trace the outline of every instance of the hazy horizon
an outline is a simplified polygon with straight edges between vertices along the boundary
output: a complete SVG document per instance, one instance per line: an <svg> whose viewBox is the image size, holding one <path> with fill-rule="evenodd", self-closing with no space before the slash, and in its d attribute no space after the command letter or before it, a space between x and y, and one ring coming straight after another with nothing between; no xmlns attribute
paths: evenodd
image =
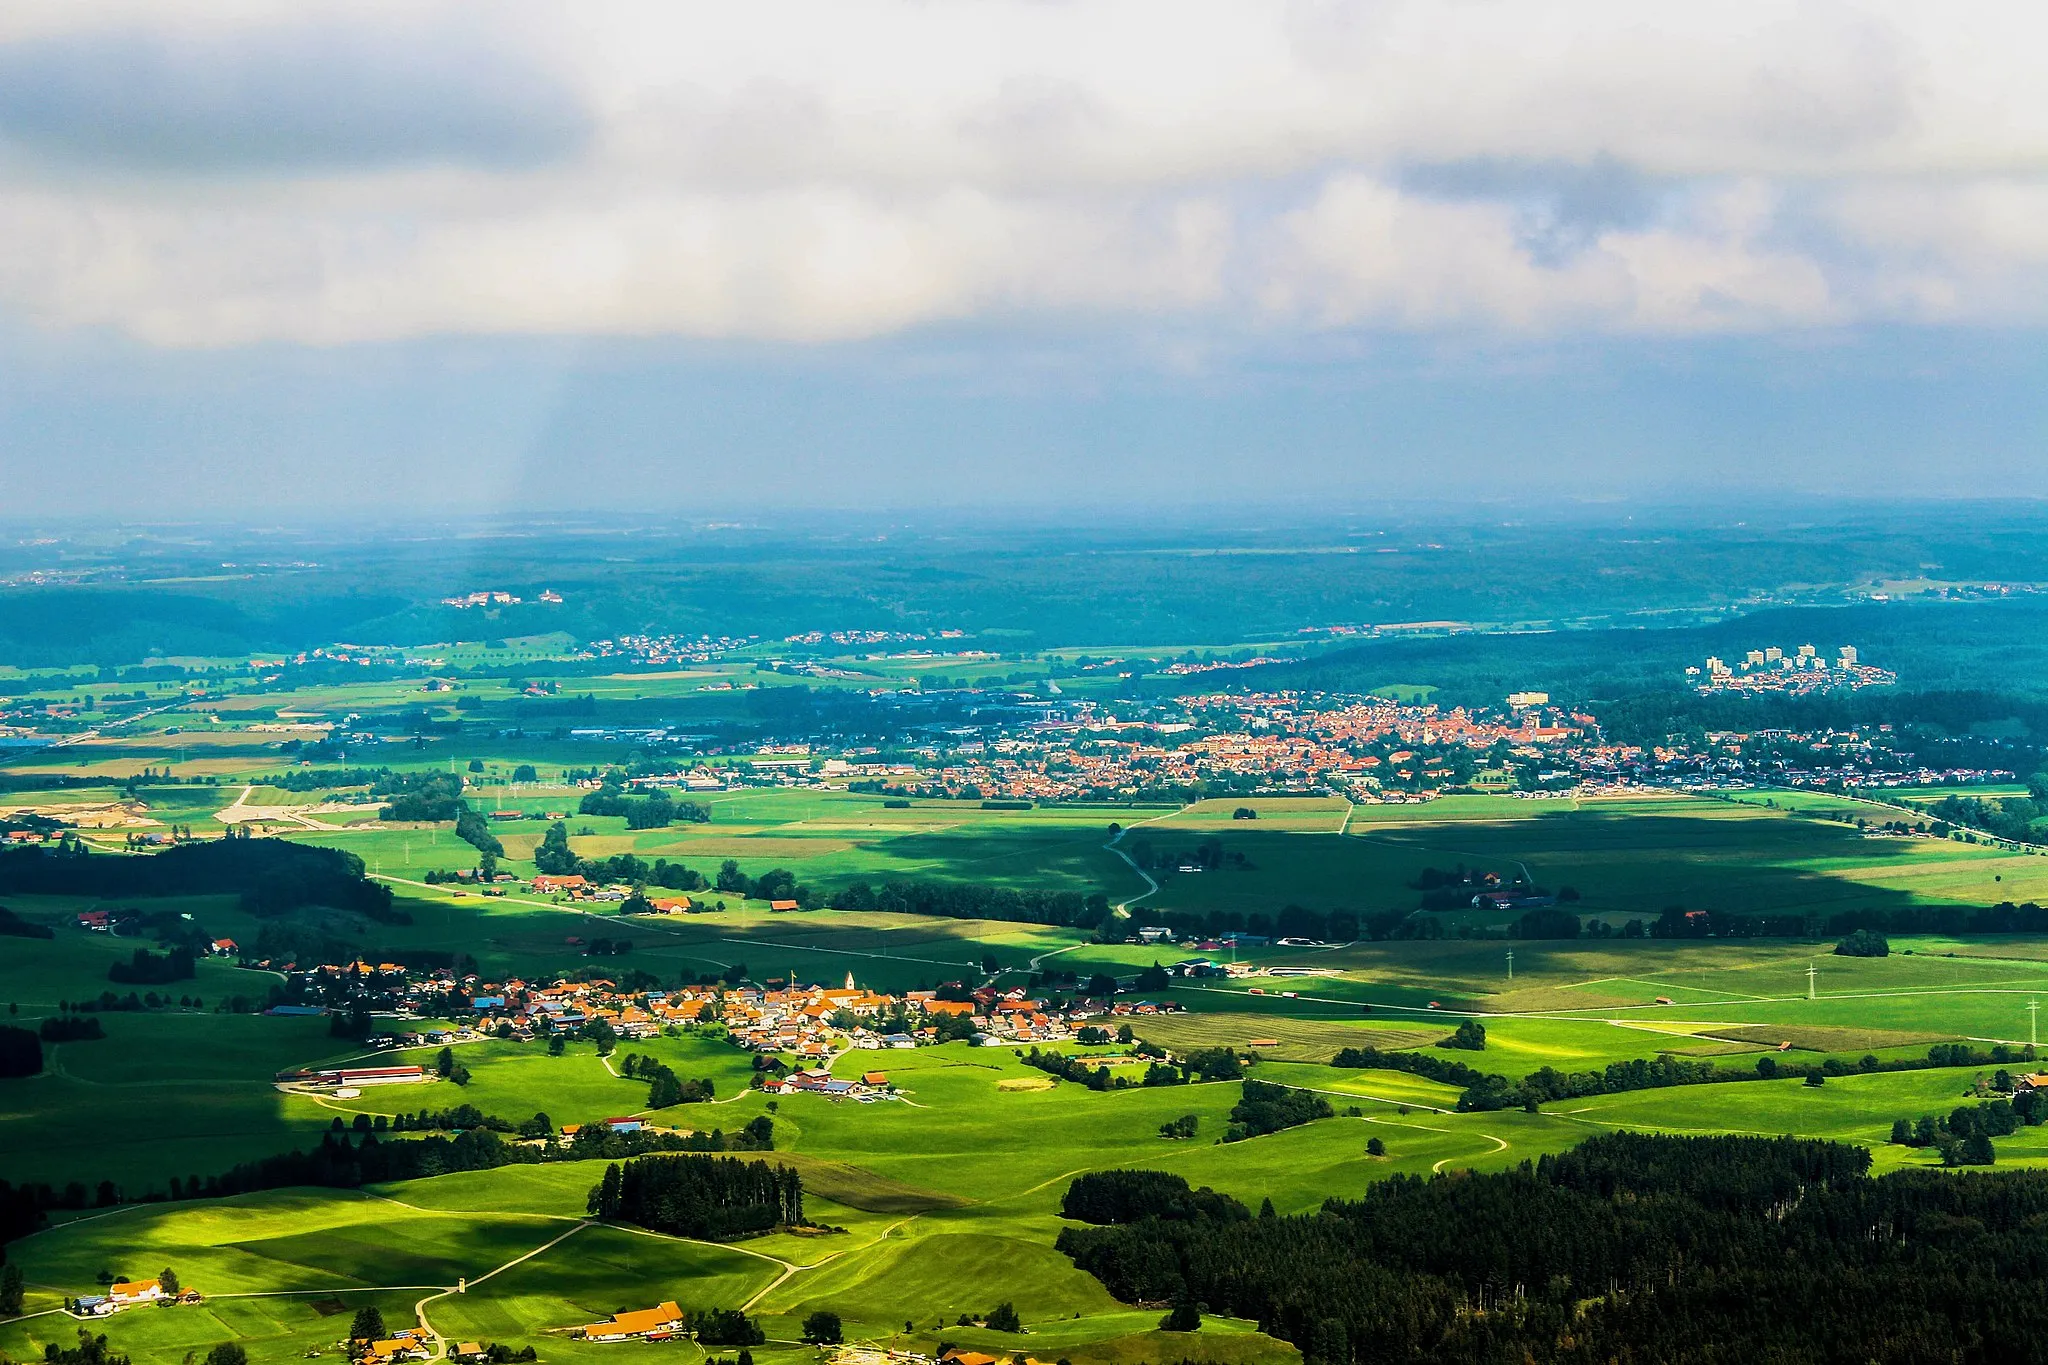
<svg viewBox="0 0 2048 1365"><path fill-rule="evenodd" d="M17 514L180 517L617 508L1106 508L1258 500L1682 501L1690 498L2048 496L2042 393L2048 392L2048 243L2038 206L2048 110L2028 61L2046 20L2028 6L1984 6L1964 28L1914 6L1734 6L1658 17L1621 5L981 4L515 5L486 29L461 7L191 4L15 6L0 29L0 464Z"/></svg>

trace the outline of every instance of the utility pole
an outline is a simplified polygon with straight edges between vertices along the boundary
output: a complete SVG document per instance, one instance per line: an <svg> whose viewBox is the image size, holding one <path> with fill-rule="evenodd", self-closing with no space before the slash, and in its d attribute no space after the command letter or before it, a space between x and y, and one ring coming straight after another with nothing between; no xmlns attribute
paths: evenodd
<svg viewBox="0 0 2048 1365"><path fill-rule="evenodd" d="M1810 961L1807 974L1809 979L1809 1000L1816 1000L1815 980L1818 968Z"/></svg>
<svg viewBox="0 0 2048 1365"><path fill-rule="evenodd" d="M2030 1046L2037 1043L2038 999L2030 999L2028 1006L2030 1017Z"/></svg>
<svg viewBox="0 0 2048 1365"><path fill-rule="evenodd" d="M1513 979L1513 970L1514 954L1512 948L1506 952L1507 968L1507 977L1510 984Z"/></svg>

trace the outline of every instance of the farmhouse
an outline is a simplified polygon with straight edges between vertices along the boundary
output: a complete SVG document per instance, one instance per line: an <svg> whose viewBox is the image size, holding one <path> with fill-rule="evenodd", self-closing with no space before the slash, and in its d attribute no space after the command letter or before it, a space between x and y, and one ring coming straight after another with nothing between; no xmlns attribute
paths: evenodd
<svg viewBox="0 0 2048 1365"><path fill-rule="evenodd" d="M2017 1077L2014 1084L2016 1093L2027 1093L2037 1091L2048 1091L2048 1073L2034 1073Z"/></svg>
<svg viewBox="0 0 2048 1365"><path fill-rule="evenodd" d="M423 1082L428 1078L422 1067L416 1066L395 1066L368 1068L346 1068L318 1071L311 1083L323 1086L348 1087L362 1087Z"/></svg>
<svg viewBox="0 0 2048 1365"><path fill-rule="evenodd" d="M169 1297L156 1278L142 1281L117 1281L110 1286L106 1296L112 1308L117 1309L144 1303L161 1301Z"/></svg>
<svg viewBox="0 0 2048 1365"><path fill-rule="evenodd" d="M551 894L563 891L579 893L588 889L589 882L581 875L562 875L540 874L532 878L531 887L534 892L540 894Z"/></svg>
<svg viewBox="0 0 2048 1365"><path fill-rule="evenodd" d="M665 1302L654 1308L619 1313L604 1322L589 1325L581 1329L581 1337L588 1341L615 1341L633 1339L663 1340L680 1330L683 1322L683 1312L674 1302Z"/></svg>

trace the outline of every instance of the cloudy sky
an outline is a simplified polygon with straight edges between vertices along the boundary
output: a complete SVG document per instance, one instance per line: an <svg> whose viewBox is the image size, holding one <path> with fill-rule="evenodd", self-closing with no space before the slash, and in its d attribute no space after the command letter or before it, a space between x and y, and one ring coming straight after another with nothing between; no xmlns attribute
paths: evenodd
<svg viewBox="0 0 2048 1365"><path fill-rule="evenodd" d="M2048 495L2048 82L2039 78L2048 11L2021 4L1289 3L1285 0L858 0L618 3L16 0L0 10L0 498L27 513L662 506L683 509L1278 500L1707 498L1777 493Z"/></svg>

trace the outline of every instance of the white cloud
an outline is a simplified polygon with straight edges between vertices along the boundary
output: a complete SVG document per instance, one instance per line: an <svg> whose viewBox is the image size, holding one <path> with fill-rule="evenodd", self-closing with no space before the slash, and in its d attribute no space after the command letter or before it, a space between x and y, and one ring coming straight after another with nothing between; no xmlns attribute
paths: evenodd
<svg viewBox="0 0 2048 1365"><path fill-rule="evenodd" d="M2048 321L2047 88L2035 71L2048 14L2018 3L1950 11L1922 4L1353 3L1265 0L764 0L760 3L392 4L70 4L0 13L0 105L0 311L49 327L105 327L171 348L282 340L323 344L440 334L662 334L807 340L870 336L941 320L1168 319L1229 329L1764 330L1885 320Z"/></svg>

